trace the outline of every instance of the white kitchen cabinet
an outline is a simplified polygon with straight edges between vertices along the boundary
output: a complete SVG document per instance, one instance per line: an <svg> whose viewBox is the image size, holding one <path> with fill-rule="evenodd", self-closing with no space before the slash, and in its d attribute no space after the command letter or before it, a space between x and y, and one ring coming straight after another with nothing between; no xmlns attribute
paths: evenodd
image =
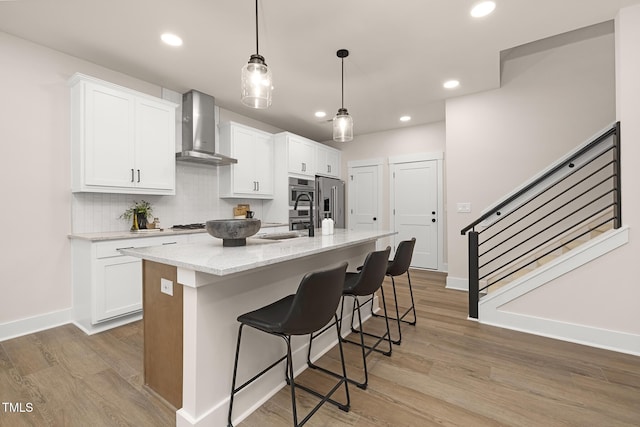
<svg viewBox="0 0 640 427"><path fill-rule="evenodd" d="M220 152L238 160L236 164L219 167L220 185L220 196L231 198L248 198L269 199L273 198L274 186L274 139L272 134L233 122L228 122L221 125L220 132Z"/></svg>
<svg viewBox="0 0 640 427"><path fill-rule="evenodd" d="M317 164L316 174L326 176L338 178L340 177L340 157L341 159L340 151L331 147L321 144L317 144L316 149L316 166Z"/></svg>
<svg viewBox="0 0 640 427"><path fill-rule="evenodd" d="M284 132L276 135L276 139L281 140L286 146L288 162L288 172L292 175L304 177L314 177L316 172L316 142L308 139L288 132Z"/></svg>
<svg viewBox="0 0 640 427"><path fill-rule="evenodd" d="M87 333L92 334L140 319L142 315L142 261L138 258L122 255L118 250L122 248L141 247L159 245L174 244L187 241L187 235L174 235L172 236L159 236L94 242L94 241L73 238L72 243L72 276L74 300L75 323Z"/></svg>
<svg viewBox="0 0 640 427"><path fill-rule="evenodd" d="M81 74L75 74L70 81L71 97L72 192L96 192L169 195L175 194L175 114L176 104Z"/></svg>

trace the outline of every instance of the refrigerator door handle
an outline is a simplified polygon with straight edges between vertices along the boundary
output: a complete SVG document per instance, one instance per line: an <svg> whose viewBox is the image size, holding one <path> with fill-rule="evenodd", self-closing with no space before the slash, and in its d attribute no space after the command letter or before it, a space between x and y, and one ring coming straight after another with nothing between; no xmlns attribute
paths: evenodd
<svg viewBox="0 0 640 427"><path fill-rule="evenodd" d="M336 218L336 215L338 206L337 199L337 186L332 186L331 189L331 197L332 205L330 210L331 212L331 217L335 222Z"/></svg>

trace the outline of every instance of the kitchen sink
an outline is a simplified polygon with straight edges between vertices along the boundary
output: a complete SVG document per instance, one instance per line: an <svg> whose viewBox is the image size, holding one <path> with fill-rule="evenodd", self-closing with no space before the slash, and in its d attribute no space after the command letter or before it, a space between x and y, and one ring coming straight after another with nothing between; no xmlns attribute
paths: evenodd
<svg viewBox="0 0 640 427"><path fill-rule="evenodd" d="M262 239L275 240L283 240L295 238L308 236L308 231L301 232L297 232L293 231L291 232L275 233L255 236Z"/></svg>

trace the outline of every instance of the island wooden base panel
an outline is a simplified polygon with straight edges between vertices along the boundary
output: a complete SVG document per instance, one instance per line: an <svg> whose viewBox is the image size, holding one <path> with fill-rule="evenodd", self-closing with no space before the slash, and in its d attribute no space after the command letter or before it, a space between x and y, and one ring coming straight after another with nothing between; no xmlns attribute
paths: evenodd
<svg viewBox="0 0 640 427"><path fill-rule="evenodd" d="M143 260L143 274L144 350L144 380L146 385L163 397L176 408L182 408L183 350L182 344L183 338L183 287L177 283L177 268L171 266ZM161 279L172 281L172 296L161 292Z"/></svg>
<svg viewBox="0 0 640 427"><path fill-rule="evenodd" d="M483 325L467 320L466 292L444 289L444 275L411 270L418 311L418 326L403 326L403 344L394 347L391 358L375 354L368 358L370 378L367 391L350 386L352 409L347 413L325 404L307 425L314 426L470 426L637 426L640 418L640 358L632 356ZM0 395L3 401L34 404L31 412L17 413L1 412L0 426L84 426L88 425L154 427L175 426L175 411L143 387L143 322L138 322L88 337L72 324L0 342ZM291 415L289 391L284 388L238 426L291 426ZM345 345L349 373L360 374L361 356L356 346ZM320 388L332 380L307 369L298 379ZM314 404L314 400L301 391L298 395L299 415ZM337 353L333 349L319 360L322 366L337 367ZM407 296L403 291L398 298L405 302Z"/></svg>

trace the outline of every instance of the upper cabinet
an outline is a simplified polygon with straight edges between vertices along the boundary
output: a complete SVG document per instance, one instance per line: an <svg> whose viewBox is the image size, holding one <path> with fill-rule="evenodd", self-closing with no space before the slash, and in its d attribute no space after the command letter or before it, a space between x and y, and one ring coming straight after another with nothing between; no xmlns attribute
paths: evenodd
<svg viewBox="0 0 640 427"><path fill-rule="evenodd" d="M220 152L224 154L237 159L237 164L219 167L220 187L220 196L232 198L248 198L271 199L274 194L274 135L234 122L228 122L220 125Z"/></svg>
<svg viewBox="0 0 640 427"><path fill-rule="evenodd" d="M175 110L177 106L173 103L90 77L76 73L70 81L71 89L72 188L73 192L96 192L169 195L175 194Z"/></svg>
<svg viewBox="0 0 640 427"><path fill-rule="evenodd" d="M316 151L316 174L326 176L340 178L340 159L341 161L340 151L331 147L321 144L317 144Z"/></svg>
<svg viewBox="0 0 640 427"><path fill-rule="evenodd" d="M284 132L276 135L277 138L285 142L287 148L288 160L288 170L289 174L306 177L314 177L316 172L315 160L316 154L316 142L288 132Z"/></svg>

